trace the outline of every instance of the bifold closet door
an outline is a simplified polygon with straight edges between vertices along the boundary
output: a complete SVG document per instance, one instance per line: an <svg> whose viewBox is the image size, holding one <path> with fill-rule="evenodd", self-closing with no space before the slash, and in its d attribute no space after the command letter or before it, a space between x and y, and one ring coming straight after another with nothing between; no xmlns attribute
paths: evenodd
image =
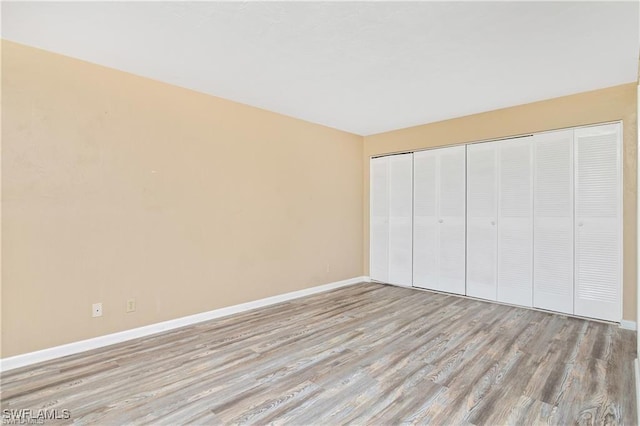
<svg viewBox="0 0 640 426"><path fill-rule="evenodd" d="M413 242L413 286L428 289L439 290L439 267L438 240L439 236L438 227L438 204L437 200L438 194L438 155L436 149L414 153L414 219Z"/></svg>
<svg viewBox="0 0 640 426"><path fill-rule="evenodd" d="M532 306L533 298L533 166L532 137L521 137L497 142L498 148L498 205L497 228L497 301L524 306Z"/></svg>
<svg viewBox="0 0 640 426"><path fill-rule="evenodd" d="M413 204L413 153L394 155L388 157L389 165L389 275L388 282L394 284L412 286L412 264Z"/></svg>
<svg viewBox="0 0 640 426"><path fill-rule="evenodd" d="M412 286L412 216L413 212L412 201L412 153L375 158L370 161L370 277L377 281L408 286Z"/></svg>
<svg viewBox="0 0 640 426"><path fill-rule="evenodd" d="M573 140L574 130L570 129L535 135L533 139L534 155L534 239L533 307L573 314L574 274L574 223Z"/></svg>
<svg viewBox="0 0 640 426"><path fill-rule="evenodd" d="M436 149L414 153L414 235L413 286L460 294L465 294L465 189L466 183L465 146L458 146Z"/></svg>
<svg viewBox="0 0 640 426"><path fill-rule="evenodd" d="M460 294L465 294L466 288L466 224L466 146L457 146L446 148L438 149L439 171L438 176L439 180L438 185L438 225L439 233L438 244L439 266L439 288L443 291Z"/></svg>
<svg viewBox="0 0 640 426"><path fill-rule="evenodd" d="M482 143L467 145L467 232L466 289L467 295L496 301L497 295L497 194L497 166L498 142Z"/></svg>
<svg viewBox="0 0 640 426"><path fill-rule="evenodd" d="M622 206L621 149L621 124L612 124L575 129L574 137L575 171L575 278L574 311L576 315L591 317L619 322L622 318L621 295L622 263L621 255L622 231Z"/></svg>
<svg viewBox="0 0 640 426"><path fill-rule="evenodd" d="M388 272L389 258L389 167L388 156L370 159L370 270L369 274L371 279L382 282L388 282L389 276Z"/></svg>

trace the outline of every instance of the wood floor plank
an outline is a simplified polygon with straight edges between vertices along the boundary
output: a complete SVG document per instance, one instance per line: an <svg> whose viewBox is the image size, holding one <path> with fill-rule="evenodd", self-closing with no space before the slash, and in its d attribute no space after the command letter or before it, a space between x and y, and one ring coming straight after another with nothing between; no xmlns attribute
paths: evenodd
<svg viewBox="0 0 640 426"><path fill-rule="evenodd" d="M0 374L0 406L4 409L68 409L75 424L457 424L463 425L530 424L635 424L636 413L632 363L635 355L635 333L607 324L427 291L370 283L363 283L173 330Z"/></svg>

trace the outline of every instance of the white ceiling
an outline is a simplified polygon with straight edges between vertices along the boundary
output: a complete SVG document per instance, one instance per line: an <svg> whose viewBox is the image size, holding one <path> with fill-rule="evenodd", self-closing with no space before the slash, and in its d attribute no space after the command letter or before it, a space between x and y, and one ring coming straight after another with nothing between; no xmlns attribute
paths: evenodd
<svg viewBox="0 0 640 426"><path fill-rule="evenodd" d="M157 2L2 2L2 34L3 38L314 122L362 135L371 134L584 91L636 81L638 68L638 3L588 2Z"/></svg>

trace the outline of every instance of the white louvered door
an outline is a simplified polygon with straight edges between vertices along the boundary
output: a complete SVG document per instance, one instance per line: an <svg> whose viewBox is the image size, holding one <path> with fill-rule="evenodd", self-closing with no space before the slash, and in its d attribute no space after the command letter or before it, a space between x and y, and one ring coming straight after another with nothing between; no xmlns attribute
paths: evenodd
<svg viewBox="0 0 640 426"><path fill-rule="evenodd" d="M412 269L413 257L412 253L413 215L413 154L392 155L388 157L389 165L388 171L389 175L389 255L388 283L406 286L412 286Z"/></svg>
<svg viewBox="0 0 640 426"><path fill-rule="evenodd" d="M421 288L439 290L439 273L438 236L438 199L438 150L433 149L414 153L414 215L413 266L413 286Z"/></svg>
<svg viewBox="0 0 640 426"><path fill-rule="evenodd" d="M533 214L532 137L522 137L498 142L498 173L497 266L497 300L502 302L532 307L533 296Z"/></svg>
<svg viewBox="0 0 640 426"><path fill-rule="evenodd" d="M574 274L574 227L573 136L574 130L570 129L534 135L534 238L533 307L573 314Z"/></svg>
<svg viewBox="0 0 640 426"><path fill-rule="evenodd" d="M389 166L388 157L371 158L370 165L370 278L377 281L383 282L387 282L389 277L388 273L389 257L389 193Z"/></svg>
<svg viewBox="0 0 640 426"><path fill-rule="evenodd" d="M466 228L465 224L466 214L466 148L462 146L438 149L438 210L439 214L438 223L439 236L438 241L439 275L439 290L459 294L465 294L465 272Z"/></svg>
<svg viewBox="0 0 640 426"><path fill-rule="evenodd" d="M461 294L465 293L465 146L458 146L431 150L414 153L414 239L413 286Z"/></svg>
<svg viewBox="0 0 640 426"><path fill-rule="evenodd" d="M575 278L574 313L578 315L614 321L622 320L621 295L621 223L622 187L620 153L621 147L621 128L620 123L576 129L574 135L575 173Z"/></svg>
<svg viewBox="0 0 640 426"><path fill-rule="evenodd" d="M370 277L377 281L462 294L490 300L619 322L622 318L622 125L618 123L549 132L529 137L381 157L371 160Z"/></svg>
<svg viewBox="0 0 640 426"><path fill-rule="evenodd" d="M466 287L467 295L496 301L497 295L497 162L498 142L486 142L467 146L467 260L466 264L467 274L467 283Z"/></svg>

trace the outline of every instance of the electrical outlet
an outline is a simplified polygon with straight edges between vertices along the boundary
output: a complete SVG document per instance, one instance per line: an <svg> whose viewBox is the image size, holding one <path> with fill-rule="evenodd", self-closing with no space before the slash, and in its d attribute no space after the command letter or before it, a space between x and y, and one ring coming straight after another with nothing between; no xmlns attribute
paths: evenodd
<svg viewBox="0 0 640 426"><path fill-rule="evenodd" d="M102 303L94 303L92 306L92 317L101 317L103 313L102 308Z"/></svg>
<svg viewBox="0 0 640 426"><path fill-rule="evenodd" d="M127 300L126 308L126 312L128 313L135 312L136 308L136 300L133 298Z"/></svg>

